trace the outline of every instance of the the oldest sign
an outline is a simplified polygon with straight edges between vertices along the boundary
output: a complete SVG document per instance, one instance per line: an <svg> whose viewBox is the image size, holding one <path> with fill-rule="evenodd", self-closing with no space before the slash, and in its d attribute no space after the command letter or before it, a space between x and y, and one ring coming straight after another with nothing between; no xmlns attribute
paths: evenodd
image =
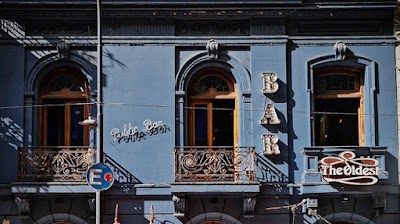
<svg viewBox="0 0 400 224"><path fill-rule="evenodd" d="M377 178L379 171L378 162L376 159L363 157L357 158L354 152L349 151L345 151L336 156L332 156L326 157L320 160L320 171L324 179L328 182L336 182L351 185L372 185L378 182L378 178Z"/></svg>

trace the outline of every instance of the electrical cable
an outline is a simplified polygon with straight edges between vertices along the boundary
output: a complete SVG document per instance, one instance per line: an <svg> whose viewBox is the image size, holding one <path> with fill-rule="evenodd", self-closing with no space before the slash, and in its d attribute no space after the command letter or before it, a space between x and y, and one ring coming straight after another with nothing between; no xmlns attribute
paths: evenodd
<svg viewBox="0 0 400 224"><path fill-rule="evenodd" d="M102 103L102 106L109 106L113 107L118 106L146 107L180 109L178 108L187 109L192 109L207 110L207 107L194 107L188 106L180 107L164 105L148 104L140 104L118 103ZM305 112L297 111L295 112L291 111L287 111L287 114L312 114L316 115L320 114L333 115L361 116L387 116L396 117L400 116L399 114L377 114L361 113L363 114L344 112ZM0 110L13 109L35 108L48 107L53 107L71 105L97 105L97 102L89 102L85 103L80 103L58 104L38 104L19 106L0 106ZM239 109L225 108L220 107L216 108L213 108L213 110L234 110L238 111L257 112L265 112L265 109Z"/></svg>

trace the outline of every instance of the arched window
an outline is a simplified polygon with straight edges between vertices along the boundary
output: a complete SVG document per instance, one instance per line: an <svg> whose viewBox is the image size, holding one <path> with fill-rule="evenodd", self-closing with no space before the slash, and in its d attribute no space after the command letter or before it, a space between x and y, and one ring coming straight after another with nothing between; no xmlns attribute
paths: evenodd
<svg viewBox="0 0 400 224"><path fill-rule="evenodd" d="M78 124L88 117L89 105L85 104L89 99L90 93L85 77L80 69L69 67L63 67L57 68L51 71L41 80L39 88L39 104L41 105L39 109L39 127L40 131L39 140L40 145L47 146L87 146L88 142L89 132L88 128Z"/></svg>
<svg viewBox="0 0 400 224"><path fill-rule="evenodd" d="M365 144L364 131L364 117L363 74L363 70L356 68L355 67L332 67L315 69L313 82L314 90L314 133L315 145L320 146L341 146L348 145L357 146Z"/></svg>
<svg viewBox="0 0 400 224"><path fill-rule="evenodd" d="M230 74L223 70L218 68L208 68L202 70L195 74L188 87L189 107L189 144L197 146L233 146L235 143L235 137L238 133L235 127L237 126L236 120L236 103L235 84Z"/></svg>

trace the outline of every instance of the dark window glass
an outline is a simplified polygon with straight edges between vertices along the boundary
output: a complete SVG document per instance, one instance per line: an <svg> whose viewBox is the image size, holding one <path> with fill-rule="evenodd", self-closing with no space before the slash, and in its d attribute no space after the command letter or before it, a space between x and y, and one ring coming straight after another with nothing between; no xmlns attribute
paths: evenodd
<svg viewBox="0 0 400 224"><path fill-rule="evenodd" d="M234 104L234 100L214 100L213 103L213 146L233 146L233 122Z"/></svg>
<svg viewBox="0 0 400 224"><path fill-rule="evenodd" d="M195 130L194 128L195 136L195 145L198 146L207 146L208 134L207 123L208 119L207 112L207 105L205 104L199 104L195 106Z"/></svg>
<svg viewBox="0 0 400 224"><path fill-rule="evenodd" d="M60 76L53 80L52 80L49 86L48 91L60 91L64 89L69 89L67 90L75 92L78 91L83 91L83 87L84 88L81 84L81 81L77 80L75 77L67 76Z"/></svg>
<svg viewBox="0 0 400 224"><path fill-rule="evenodd" d="M65 145L64 139L65 123L64 124L65 118L65 107L61 104L64 102L60 101L49 101L50 102L47 102L53 106L46 106L47 110L47 145L54 146L61 146Z"/></svg>
<svg viewBox="0 0 400 224"><path fill-rule="evenodd" d="M207 77L200 80L194 85L192 94L206 93L209 89L214 89L219 92L221 92L230 91L229 87L225 80L219 77L215 76L207 76Z"/></svg>
<svg viewBox="0 0 400 224"><path fill-rule="evenodd" d="M314 86L315 90L325 91L334 90L355 90L355 81L353 76L345 75L325 75L323 76L317 76L315 80Z"/></svg>
<svg viewBox="0 0 400 224"><path fill-rule="evenodd" d="M81 125L79 125L79 122L84 120L84 110L83 105L72 105L71 108L70 120L71 124L71 146L80 146L84 145L84 138L83 140L84 134L84 127Z"/></svg>
<svg viewBox="0 0 400 224"><path fill-rule="evenodd" d="M354 146L359 144L358 138L358 105L359 100L356 98L344 99L320 99L315 101L315 122L316 130L315 143L319 146L337 146L352 145Z"/></svg>

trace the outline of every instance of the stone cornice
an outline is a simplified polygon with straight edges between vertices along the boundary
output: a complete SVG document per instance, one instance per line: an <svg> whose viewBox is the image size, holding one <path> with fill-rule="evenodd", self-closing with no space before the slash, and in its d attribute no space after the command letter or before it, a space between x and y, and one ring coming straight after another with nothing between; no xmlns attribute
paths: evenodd
<svg viewBox="0 0 400 224"><path fill-rule="evenodd" d="M362 7L346 6L338 8L327 8L325 7L321 8L316 5L291 5L278 7L273 5L260 5L244 4L217 6L212 4L208 5L195 5L185 4L185 6L175 6L166 4L156 7L146 4L140 5L128 4L124 5L118 4L111 4L103 3L103 17L105 20L110 19L122 19L135 17L140 18L163 19L167 18L174 19L197 19L201 18L214 19L224 19L233 17L242 19L304 17L317 18L332 18L336 19L353 18L364 18L391 17L396 5L391 4L371 5L368 7ZM51 17L53 21L67 20L74 21L78 20L95 21L96 17L96 4L88 4L76 5L72 4L61 7L57 5L25 4L17 5L0 4L0 18L32 20L47 20Z"/></svg>

